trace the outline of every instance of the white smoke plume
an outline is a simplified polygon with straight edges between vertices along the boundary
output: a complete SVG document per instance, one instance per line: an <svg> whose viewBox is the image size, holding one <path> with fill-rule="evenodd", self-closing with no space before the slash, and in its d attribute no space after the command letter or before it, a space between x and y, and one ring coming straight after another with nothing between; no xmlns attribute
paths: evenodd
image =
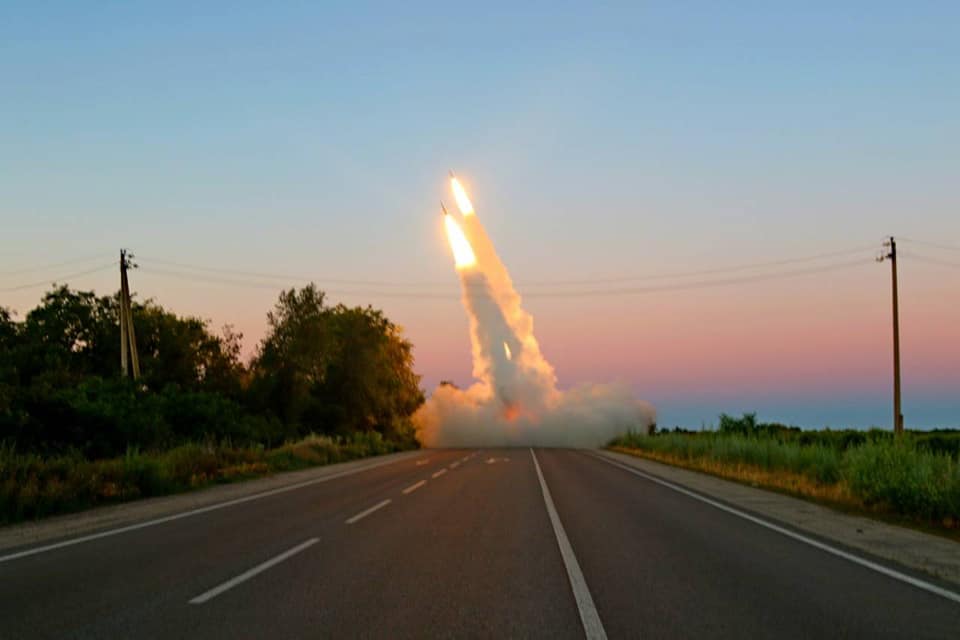
<svg viewBox="0 0 960 640"><path fill-rule="evenodd" d="M462 300L469 319L475 382L465 391L449 385L439 386L414 417L421 443L430 447L483 447L500 446L601 447L613 438L630 430L644 432L655 422L655 409L648 403L635 399L627 388L619 385L583 385L567 391L558 391L555 371L542 355L533 330L533 318L524 310L505 265L501 261L460 184L453 177L452 184L463 218L463 238L455 221L447 220L448 232L454 250L463 292Z"/></svg>

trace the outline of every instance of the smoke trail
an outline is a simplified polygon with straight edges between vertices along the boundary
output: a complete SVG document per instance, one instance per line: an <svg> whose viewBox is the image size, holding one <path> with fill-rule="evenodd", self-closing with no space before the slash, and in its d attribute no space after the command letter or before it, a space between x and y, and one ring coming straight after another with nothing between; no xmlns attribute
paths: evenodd
<svg viewBox="0 0 960 640"><path fill-rule="evenodd" d="M584 385L565 392L558 391L555 370L542 355L533 330L533 317L523 309L521 297L461 186L454 177L452 185L463 215L463 231L449 215L446 220L448 236L457 256L457 268L463 292L462 300L469 319L475 383L464 391L446 384L438 387L427 402L414 416L419 438L424 445L438 447L471 446L535 446L598 447L628 430L644 431L655 421L655 410L647 403L634 399L627 388L616 385Z"/></svg>

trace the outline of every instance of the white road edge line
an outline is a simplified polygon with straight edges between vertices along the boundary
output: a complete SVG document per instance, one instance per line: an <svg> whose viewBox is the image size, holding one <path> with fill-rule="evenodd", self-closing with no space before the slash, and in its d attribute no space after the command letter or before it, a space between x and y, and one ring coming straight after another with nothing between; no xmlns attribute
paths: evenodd
<svg viewBox="0 0 960 640"><path fill-rule="evenodd" d="M731 514L828 553L933 594L937 595L960 604L960 594L895 570L816 540L701 495L676 484L591 452L584 452L590 456L658 484Z"/></svg>
<svg viewBox="0 0 960 640"><path fill-rule="evenodd" d="M190 600L188 604L202 604L245 581L303 551L313 545L319 542L319 538L312 538L299 545L288 550L261 564L254 567L249 570Z"/></svg>
<svg viewBox="0 0 960 640"><path fill-rule="evenodd" d="M542 491L544 500L577 605L587 640L606 640L607 637L595 605L580 567L555 507L549 490L539 465L534 450L529 448Z"/></svg>
<svg viewBox="0 0 960 640"><path fill-rule="evenodd" d="M446 473L447 469L440 469L440 470L432 474L432 478L436 479L437 478L442 475Z"/></svg>
<svg viewBox="0 0 960 640"><path fill-rule="evenodd" d="M346 520L346 524L350 525L360 520L391 503L392 499L386 499Z"/></svg>
<svg viewBox="0 0 960 640"><path fill-rule="evenodd" d="M122 527L21 551L0 557L0 563L38 554L57 549L87 542L169 522L272 496L362 472L390 464L395 464L402 461L390 460L385 460L366 466L306 481L195 509Z"/></svg>
<svg viewBox="0 0 960 640"><path fill-rule="evenodd" d="M423 486L427 483L427 480L420 480L420 481L408 487L401 492L406 495L414 491Z"/></svg>

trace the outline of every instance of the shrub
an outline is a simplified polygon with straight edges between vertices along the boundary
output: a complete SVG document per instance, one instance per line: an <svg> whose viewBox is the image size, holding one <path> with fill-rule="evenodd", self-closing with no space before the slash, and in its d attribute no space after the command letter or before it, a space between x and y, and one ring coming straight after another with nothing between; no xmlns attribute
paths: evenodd
<svg viewBox="0 0 960 640"><path fill-rule="evenodd" d="M956 461L948 456L919 448L909 439L902 438L891 441L877 441L869 442L848 451L845 457L845 470L844 475L852 490L867 503L887 506L901 513L932 519L960 517L957 499L960 494L960 470Z"/></svg>

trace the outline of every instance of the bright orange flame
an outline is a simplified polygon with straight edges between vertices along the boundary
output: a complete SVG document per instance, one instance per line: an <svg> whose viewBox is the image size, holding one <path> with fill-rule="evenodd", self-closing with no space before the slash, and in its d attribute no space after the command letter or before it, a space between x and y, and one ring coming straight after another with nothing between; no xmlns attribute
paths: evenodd
<svg viewBox="0 0 960 640"><path fill-rule="evenodd" d="M475 213L473 206L462 185L456 177L451 177L451 187L457 203L462 215L467 216Z"/></svg>
<svg viewBox="0 0 960 640"><path fill-rule="evenodd" d="M509 346L505 341L503 344L506 357L508 360L512 360L512 354L511 350Z"/></svg>
<svg viewBox="0 0 960 640"><path fill-rule="evenodd" d="M455 219L450 215L445 215L444 218L448 241L454 254L456 268L460 269L469 267L476 264L476 258L472 248Z"/></svg>

